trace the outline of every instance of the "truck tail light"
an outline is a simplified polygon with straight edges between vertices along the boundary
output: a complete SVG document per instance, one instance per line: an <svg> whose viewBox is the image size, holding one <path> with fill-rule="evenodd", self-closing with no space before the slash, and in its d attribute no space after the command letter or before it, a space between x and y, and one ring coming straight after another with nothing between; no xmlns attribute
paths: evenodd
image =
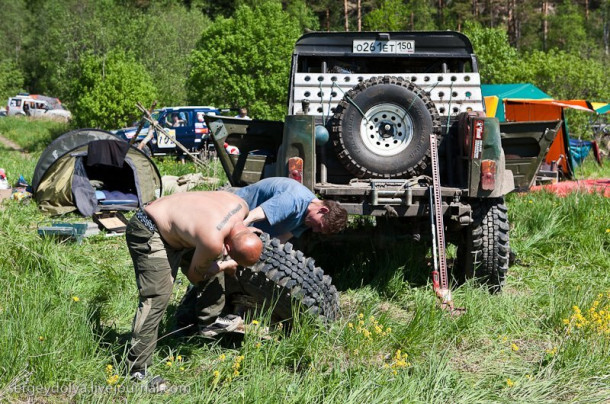
<svg viewBox="0 0 610 404"><path fill-rule="evenodd" d="M209 133L209 129L207 127L205 128L196 128L195 131L196 134L207 134Z"/></svg>
<svg viewBox="0 0 610 404"><path fill-rule="evenodd" d="M496 161L492 160L481 160L481 188L484 190L493 190L495 187L496 162Z"/></svg>
<svg viewBox="0 0 610 404"><path fill-rule="evenodd" d="M288 159L288 177L293 179L299 182L299 183L303 183L303 159L299 157L293 157Z"/></svg>

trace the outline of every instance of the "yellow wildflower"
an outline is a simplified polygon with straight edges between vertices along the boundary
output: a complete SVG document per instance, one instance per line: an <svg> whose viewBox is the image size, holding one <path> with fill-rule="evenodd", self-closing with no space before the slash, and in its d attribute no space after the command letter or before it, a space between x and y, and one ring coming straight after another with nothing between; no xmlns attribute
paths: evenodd
<svg viewBox="0 0 610 404"><path fill-rule="evenodd" d="M167 361L166 364L167 367L171 367L172 366L172 362L171 361Z"/></svg>
<svg viewBox="0 0 610 404"><path fill-rule="evenodd" d="M74 302L79 302L80 300L81 299L77 296L73 296L72 299Z"/></svg>
<svg viewBox="0 0 610 404"><path fill-rule="evenodd" d="M509 377L506 381L508 387L513 387L515 383L514 383Z"/></svg>
<svg viewBox="0 0 610 404"><path fill-rule="evenodd" d="M42 335L38 337L39 341L44 341L44 339L45 339Z"/></svg>
<svg viewBox="0 0 610 404"><path fill-rule="evenodd" d="M511 349L516 352L517 351L519 351L519 347L514 343L511 344Z"/></svg>
<svg viewBox="0 0 610 404"><path fill-rule="evenodd" d="M349 322L348 324L348 328L353 329L354 326L353 323Z"/></svg>
<svg viewBox="0 0 610 404"><path fill-rule="evenodd" d="M118 381L119 380L119 376L115 374L116 375L113 375L108 378L107 379L107 384L111 385L115 385Z"/></svg>
<svg viewBox="0 0 610 404"><path fill-rule="evenodd" d="M180 361L184 360L183 359L181 355L179 355L178 357L177 355L177 360Z"/></svg>
<svg viewBox="0 0 610 404"><path fill-rule="evenodd" d="M257 325L260 323L256 320L253 320L252 323L252 325Z"/></svg>
<svg viewBox="0 0 610 404"><path fill-rule="evenodd" d="M224 361L226 359L226 355L225 354L221 354L219 357L220 361Z"/></svg>

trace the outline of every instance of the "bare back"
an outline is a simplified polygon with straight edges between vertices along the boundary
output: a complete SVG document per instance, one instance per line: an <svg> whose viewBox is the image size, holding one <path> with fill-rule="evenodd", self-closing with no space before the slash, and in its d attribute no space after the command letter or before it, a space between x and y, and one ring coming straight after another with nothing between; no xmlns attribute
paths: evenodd
<svg viewBox="0 0 610 404"><path fill-rule="evenodd" d="M145 208L146 213L153 219L163 239L171 246L176 249L198 247L205 249L206 256L215 257L222 252L223 240L228 236L231 229L235 223L242 222L248 213L247 203L234 194L223 191L205 192L190 192L173 194L156 200Z"/></svg>

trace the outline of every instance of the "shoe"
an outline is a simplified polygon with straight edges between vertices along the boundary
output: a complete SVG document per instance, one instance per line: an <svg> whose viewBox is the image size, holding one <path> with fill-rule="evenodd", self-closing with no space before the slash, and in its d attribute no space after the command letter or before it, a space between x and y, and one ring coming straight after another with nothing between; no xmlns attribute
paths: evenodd
<svg viewBox="0 0 610 404"><path fill-rule="evenodd" d="M243 333L244 325L244 320L239 316L230 314L223 317L218 317L215 322L207 326L200 329L199 334L206 337L215 337L220 334L234 332L241 330Z"/></svg>
<svg viewBox="0 0 610 404"><path fill-rule="evenodd" d="M166 381L160 376L154 376L148 382L147 387L149 392L156 393L161 393L166 391L168 387ZM131 373L130 378L135 382L144 383L148 378L145 372L141 371L138 371Z"/></svg>

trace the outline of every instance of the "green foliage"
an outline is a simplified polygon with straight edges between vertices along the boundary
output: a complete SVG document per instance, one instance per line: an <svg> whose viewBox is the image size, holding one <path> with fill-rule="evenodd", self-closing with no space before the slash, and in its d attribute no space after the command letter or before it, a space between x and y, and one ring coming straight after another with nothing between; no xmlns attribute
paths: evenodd
<svg viewBox="0 0 610 404"><path fill-rule="evenodd" d="M133 121L140 114L135 106L138 101L147 106L155 99L157 91L148 73L142 65L136 62L134 58L121 52L113 52L103 57L91 55L82 59L79 68L79 78L73 85L75 103L73 109L75 124L80 127L93 127L105 129L110 129L125 126Z"/></svg>
<svg viewBox="0 0 610 404"><path fill-rule="evenodd" d="M515 48L511 47L508 41L508 36L503 28L485 28L476 23L467 23L465 29L465 34L469 37L472 42L475 53L478 59L481 78L481 82L490 84L515 82L518 73L527 68L527 65L521 63L518 53Z"/></svg>
<svg viewBox="0 0 610 404"><path fill-rule="evenodd" d="M589 41L585 28L585 20L583 14L572 0L564 0L562 4L558 7L557 12L549 18L549 35L547 45L547 49L557 48L569 53L578 54L586 48Z"/></svg>
<svg viewBox="0 0 610 404"><path fill-rule="evenodd" d="M158 90L158 106L185 105L187 100L186 82L190 68L189 57L202 32L209 26L209 19L198 11L193 9L189 10L178 4L164 4L155 2L148 8L146 13L137 12L126 27L122 27L125 35L117 47L124 49L133 49L133 53L138 61L147 69Z"/></svg>
<svg viewBox="0 0 610 404"><path fill-rule="evenodd" d="M0 0L1 19L0 32L0 60L9 59L17 61L20 59L24 47L31 38L32 33L28 25L28 19L29 15L26 8L26 0Z"/></svg>
<svg viewBox="0 0 610 404"><path fill-rule="evenodd" d="M401 0L383 0L383 1L379 8L372 11L365 16L363 24L365 29L373 31L380 30L398 31L406 29L409 19L409 7Z"/></svg>
<svg viewBox="0 0 610 404"><path fill-rule="evenodd" d="M414 0L405 1L397 0L382 0L380 6L365 14L363 24L364 29L374 31L378 30L383 31L387 30L391 31L410 30L425 30L434 29L433 15L433 8L425 2Z"/></svg>
<svg viewBox="0 0 610 404"><path fill-rule="evenodd" d="M315 30L319 29L320 24L318 20L313 12L308 6L307 2L304 0L291 0L286 3L284 10L292 17L298 20L301 30L309 29L311 30ZM258 0L253 1L253 5L258 4Z"/></svg>
<svg viewBox="0 0 610 404"><path fill-rule="evenodd" d="M189 98L192 103L215 105L221 107L232 107L245 106L249 107L249 115L256 118L280 118L285 115L291 51L300 34L299 22L283 11L279 2L275 0L268 0L255 7L241 6L232 18L220 18L208 29L204 32L192 56L191 61L193 66L188 80Z"/></svg>
<svg viewBox="0 0 610 404"><path fill-rule="evenodd" d="M523 60L525 68L520 70L516 77L519 82L532 82L556 99L585 99L593 101L601 101L610 99L610 79L607 73L607 66L595 60L584 59L578 55L556 50L552 50L547 52L535 51L524 55Z"/></svg>
<svg viewBox="0 0 610 404"><path fill-rule="evenodd" d="M69 95L74 93L70 87L79 73L77 68L83 55L90 54L102 55L110 52L123 36L123 32L115 27L129 26L130 15L116 6L113 0L94 1L90 0L50 0L39 3L32 12L31 34L32 38L28 51L24 54L23 63L30 91L58 97L65 100L69 109L76 99L70 99Z"/></svg>
<svg viewBox="0 0 610 404"><path fill-rule="evenodd" d="M14 96L23 89L24 79L22 72L14 62L9 59L0 60L0 100L4 102L9 97Z"/></svg>
<svg viewBox="0 0 610 404"><path fill-rule="evenodd" d="M256 42L242 43L240 36L228 42L224 31L215 30L222 38L213 38L207 33L211 45L196 45L213 18L222 17L214 24L229 28L239 17L239 25L248 18L240 8L259 9L258 0L191 0L187 1L115 0L0 0L1 19L0 32L0 100L20 90L59 97L70 110L80 94L71 87L79 79L81 59L88 55L105 55L117 49L132 54L138 63L145 67L158 90L159 106L209 103L230 107L248 104L257 117L280 117L286 94L286 66L290 64L289 48L304 29L344 30L346 12L351 32L356 30L359 4L365 30L419 30L452 29L471 33L481 64L483 82L494 83L528 80L554 94L573 94L577 98L604 96L608 82L594 78L608 62L610 0L581 2L551 0L548 15L543 16L539 2L491 0L481 1L460 0L439 2L428 0L349 0L345 11L343 1L327 0L266 0L278 4L272 14L256 15L257 21L237 28L252 32L242 38ZM591 63L589 70L579 67L570 74L574 84L562 85L557 78L566 71L562 64L554 64L552 73L528 62L529 54L546 48L569 54L571 60L581 59L581 65ZM193 52L217 54L212 45L230 52L212 61L217 71L198 71L200 64L191 71L191 63L199 59ZM214 94L192 87L198 74L214 78ZM504 32L509 22L508 16L516 17L509 42L517 48L508 47L509 40ZM284 12L278 20L270 23L271 17L280 7ZM246 73L251 64L254 72L265 72L256 79ZM544 38L542 29L545 18L548 23L548 36ZM527 51L526 59L521 60L517 51ZM545 58L531 56L533 64ZM263 28L257 31L256 22ZM261 53L254 51L259 46Z"/></svg>

